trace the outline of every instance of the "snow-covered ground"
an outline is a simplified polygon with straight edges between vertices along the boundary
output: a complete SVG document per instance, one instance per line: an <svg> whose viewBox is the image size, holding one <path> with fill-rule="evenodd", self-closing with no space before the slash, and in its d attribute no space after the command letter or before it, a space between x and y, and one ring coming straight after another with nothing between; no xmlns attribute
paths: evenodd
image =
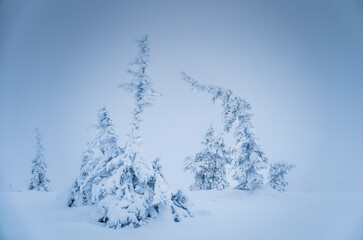
<svg viewBox="0 0 363 240"><path fill-rule="evenodd" d="M279 193L267 190L262 190L254 192L247 192L235 190L225 190L223 191L196 191L187 193L194 205L193 207L194 217L175 224L166 212L142 227L135 229L110 229L97 222L96 208L92 207L80 207L70 208L66 206L65 198L62 194L30 191L22 192L0 192L1 215L0 226L0 238L5 240L12 239L20 240L25 239L47 240L58 239L91 239L156 239L160 240L167 239L259 239L330 239L359 240L363 239L363 193L345 192L340 193L292 192Z"/></svg>

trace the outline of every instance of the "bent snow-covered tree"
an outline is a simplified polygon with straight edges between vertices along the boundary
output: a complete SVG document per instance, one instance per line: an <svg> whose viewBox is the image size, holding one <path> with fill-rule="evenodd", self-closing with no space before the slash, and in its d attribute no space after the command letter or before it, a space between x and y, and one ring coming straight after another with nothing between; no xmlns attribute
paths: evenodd
<svg viewBox="0 0 363 240"><path fill-rule="evenodd" d="M285 179L287 174L291 169L295 167L295 165L290 163L284 162L278 162L270 165L268 180L268 185L274 189L278 190L279 191L285 191L288 185L288 183Z"/></svg>
<svg viewBox="0 0 363 240"><path fill-rule="evenodd" d="M99 201L99 206L101 214L100 221L105 222L108 227L117 228L128 226L137 227L143 225L152 217L158 214L162 208L169 208L174 215L174 220L179 222L182 217L190 216L187 199L180 191L176 194L172 194L163 176L160 171L160 166L157 162L153 163L144 157L142 150L142 139L140 129L143 114L146 108L151 106L156 96L161 95L153 89L151 80L146 73L150 52L148 36L144 36L137 41L139 50L136 60L133 64L137 69L127 71L132 77L132 81L120 85L121 88L132 94L135 102L131 127L124 153L120 157L112 159L105 166L109 176L100 180L92 189L92 195L96 198L95 201Z"/></svg>
<svg viewBox="0 0 363 240"><path fill-rule="evenodd" d="M192 190L207 190L216 189L221 190L229 186L229 184L226 178L226 165L232 161L231 155L232 151L226 148L223 138L219 136L215 136L213 127L211 126L205 135L204 139L202 143L205 147L203 151L196 154L194 158L187 157L185 163L185 170L189 170L193 172L195 180L193 184L190 188Z"/></svg>
<svg viewBox="0 0 363 240"><path fill-rule="evenodd" d="M47 176L47 166L45 161L44 152L44 148L42 144L42 137L40 133L38 128L35 129L36 139L36 154L33 160L32 161L33 165L31 175L32 175L28 189L31 190L44 191L48 191L50 190L49 183L50 182Z"/></svg>
<svg viewBox="0 0 363 240"><path fill-rule="evenodd" d="M103 198L99 196L97 198L93 196L92 187L100 182L104 178L110 176L110 169L105 168L107 163L114 159L120 158L120 157L124 150L117 145L118 137L115 132L115 128L110 117L106 107L102 107L98 113L97 135L94 140L88 143L88 149L83 153L81 169L80 170L80 176L75 180L69 201L69 206L76 206L94 204L97 199Z"/></svg>
<svg viewBox="0 0 363 240"><path fill-rule="evenodd" d="M263 175L258 172L267 167L267 159L258 142L253 130L253 126L251 122L251 113L250 115L251 106L242 98L233 94L231 90L226 89L213 85L204 85L182 72L182 79L190 85L194 89L201 91L205 91L212 95L213 103L220 101L222 108L222 117L225 131L230 132L234 125L237 124L234 134L236 145L235 144L236 153L235 160L232 165L233 178L237 181L236 189L251 190L257 188L263 183Z"/></svg>

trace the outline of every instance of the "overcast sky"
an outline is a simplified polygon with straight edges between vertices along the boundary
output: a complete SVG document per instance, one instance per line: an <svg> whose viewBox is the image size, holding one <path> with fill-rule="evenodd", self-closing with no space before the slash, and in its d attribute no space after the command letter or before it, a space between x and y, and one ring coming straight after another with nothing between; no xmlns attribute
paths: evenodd
<svg viewBox="0 0 363 240"><path fill-rule="evenodd" d="M230 89L251 103L255 130L270 162L284 160L297 164L290 176L290 191L363 191L363 1L131 1L18 1L2 0L0 6L0 187L5 190L10 183L17 189L24 189L30 180L31 161L35 153L34 127L38 127L43 135L52 187L57 191L65 191L79 173L82 152L86 150L86 144L94 135L98 109L105 105L109 110L123 145L128 132L133 104L131 97L116 86L131 79L125 71L138 53L135 38L148 33L151 41L151 55L148 73L154 83L154 88L163 94L152 108L147 109L143 126L145 155L150 159L160 156L167 180L174 187L187 188L192 180L190 175L183 172L183 159L203 149L200 143L209 125L213 123L218 132L222 132L221 107L213 104L206 93L193 92L180 78L180 71L184 71L204 84L212 83ZM232 137L226 134L227 141Z"/></svg>

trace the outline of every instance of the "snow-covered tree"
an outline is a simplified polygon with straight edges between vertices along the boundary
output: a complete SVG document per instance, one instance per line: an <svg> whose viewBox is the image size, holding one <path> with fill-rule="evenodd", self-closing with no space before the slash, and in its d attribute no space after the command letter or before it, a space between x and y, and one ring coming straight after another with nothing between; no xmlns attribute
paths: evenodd
<svg viewBox="0 0 363 240"><path fill-rule="evenodd" d="M263 185L264 179L263 175L259 171L267 167L267 159L258 142L258 141L253 132L253 126L250 120L250 114L246 114L239 117L239 123L237 127L235 132L236 144L236 158L234 162L232 167L233 171L233 178L238 182L237 189L246 190L252 190L257 188Z"/></svg>
<svg viewBox="0 0 363 240"><path fill-rule="evenodd" d="M106 197L99 202L100 215L100 221L105 222L108 227L115 228L119 228L129 226L134 227L138 227L147 223L149 219L157 216L163 207L170 210L174 216L174 221L179 222L181 218L191 216L189 209L190 205L185 195L180 190L175 194L172 193L161 171L160 165L156 159L153 163L153 174L146 183L140 181L135 173L133 164L129 161L125 161L119 168L114 170L111 177L103 179L94 189L95 192L102 192L106 193Z"/></svg>
<svg viewBox="0 0 363 240"><path fill-rule="evenodd" d="M102 107L98 113L97 135L94 140L88 143L88 149L83 154L82 159L82 163L80 171L80 175L75 181L69 201L69 206L89 205L95 203L96 198L92 194L92 187L100 181L101 179L109 176L109 170L105 169L106 164L112 160L120 157L124 150L117 145L118 137L115 132L115 128L110 117L106 107Z"/></svg>
<svg viewBox="0 0 363 240"><path fill-rule="evenodd" d="M42 137L40 133L38 128L35 129L36 139L36 154L33 160L32 161L33 165L31 175L32 175L28 189L30 190L45 191L49 191L50 189L49 184L50 182L47 176L47 166L45 160L44 154L43 154L45 149L44 148L42 144Z"/></svg>
<svg viewBox="0 0 363 240"><path fill-rule="evenodd" d="M155 213L155 208L150 208L153 201L153 187L152 182L140 182L136 175L131 162L127 160L118 168L111 171L111 177L102 179L101 181L94 189L95 196L106 196L99 202L98 206L100 210L100 215L99 220L106 223L107 226L113 228L118 228L128 226L137 227L146 223L147 218Z"/></svg>
<svg viewBox="0 0 363 240"><path fill-rule="evenodd" d="M152 167L153 167L154 175L154 191L153 204L157 204L161 203L164 205L169 205L171 204L171 200L172 194L170 189L162 173L162 168L160 164L160 158L156 158L153 162Z"/></svg>
<svg viewBox="0 0 363 240"><path fill-rule="evenodd" d="M174 214L174 220L179 221L182 216L187 216L190 214L188 209L183 209L188 206L186 200L182 206L178 203L183 199L181 196L172 194L166 181L160 170L161 168L158 160L152 162L145 158L142 150L142 139L140 128L144 111L153 104L154 99L160 94L153 89L151 80L146 73L146 69L148 65L150 49L148 37L144 36L136 42L138 42L139 52L135 62L133 64L137 69L127 71L132 77L132 81L120 85L121 88L132 94L135 101L130 133L128 139L125 149L121 156L112 159L103 167L109 176L101 179L94 184L92 190L92 195L97 202L100 210L100 221L105 222L108 227L117 228L129 226L136 227L143 225L151 218L157 215L161 208L165 207L170 209Z"/></svg>
<svg viewBox="0 0 363 240"><path fill-rule="evenodd" d="M237 181L237 189L251 190L256 188L263 184L263 175L258 172L267 167L267 159L258 142L253 130L253 125L251 122L251 113L250 115L251 106L242 98L233 94L231 90L226 89L213 85L204 85L182 72L182 79L190 85L194 89L207 92L212 95L212 99L214 103L218 100L221 104L222 108L222 117L225 131L230 132L233 127L236 125L234 134L236 145L235 144L236 155L232 165L233 178Z"/></svg>
<svg viewBox="0 0 363 240"><path fill-rule="evenodd" d="M191 170L194 174L194 182L190 189L193 190L207 190L216 189L221 190L229 186L229 184L226 178L226 165L232 162L231 153L233 152L225 146L223 138L220 136L215 136L213 126L210 126L202 142L204 146L204 150L196 154L196 155L193 159L189 157L185 159L185 170Z"/></svg>
<svg viewBox="0 0 363 240"><path fill-rule="evenodd" d="M268 185L274 189L278 190L279 191L285 191L288 185L288 183L285 179L287 174L291 169L295 167L295 165L290 163L284 162L278 162L270 165L268 180Z"/></svg>

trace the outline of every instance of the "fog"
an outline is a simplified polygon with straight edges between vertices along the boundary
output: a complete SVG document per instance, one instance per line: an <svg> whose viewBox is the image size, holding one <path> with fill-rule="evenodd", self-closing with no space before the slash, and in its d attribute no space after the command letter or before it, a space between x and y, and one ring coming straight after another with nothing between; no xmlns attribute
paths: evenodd
<svg viewBox="0 0 363 240"><path fill-rule="evenodd" d="M51 185L54 191L66 191L79 173L82 152L86 150L86 142L94 137L98 108L107 106L120 138L120 144L124 144L131 120L131 114L134 103L132 97L116 86L131 79L126 70L137 55L137 46L134 40L144 34L149 34L151 43L151 54L148 74L154 82L154 86L162 95L151 108L146 110L142 130L144 138L144 154L150 159L160 156L166 178L173 187L187 188L191 182L191 176L183 171L183 160L189 155L193 155L202 149L200 142L211 122L220 133L223 129L220 105L212 103L209 94L194 92L181 80L180 72L184 71L202 83L219 85L246 99L251 104L256 134L271 163L282 160L297 164L289 177L291 191L363 191L363 43L363 5L360 1L147 1L17 1L0 1L0 133L0 188L5 191L11 183L15 189L25 189L30 179L31 161L35 153L34 127L39 127L42 134ZM227 140L232 137L225 133Z"/></svg>

